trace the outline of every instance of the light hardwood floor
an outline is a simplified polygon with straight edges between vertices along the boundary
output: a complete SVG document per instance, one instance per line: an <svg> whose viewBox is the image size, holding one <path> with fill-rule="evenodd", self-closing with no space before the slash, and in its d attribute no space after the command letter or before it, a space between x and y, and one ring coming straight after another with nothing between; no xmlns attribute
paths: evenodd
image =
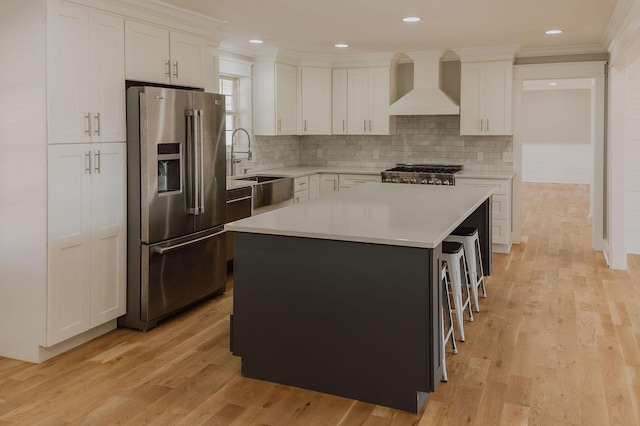
<svg viewBox="0 0 640 426"><path fill-rule="evenodd" d="M630 256L627 272L607 269L602 253L591 251L587 185L524 184L523 244L515 245L509 255L494 255L494 273L487 281L488 299L481 299L481 312L464 325L468 341L458 344L458 355L447 354L449 382L441 384L418 415L329 395L240 377L240 360L229 353L229 318L233 293L231 279L225 296L211 300L147 333L119 329L38 366L0 357L0 425L27 424L111 424L311 425L463 425L508 425L529 424L552 425L636 425L640 423L640 256Z"/></svg>

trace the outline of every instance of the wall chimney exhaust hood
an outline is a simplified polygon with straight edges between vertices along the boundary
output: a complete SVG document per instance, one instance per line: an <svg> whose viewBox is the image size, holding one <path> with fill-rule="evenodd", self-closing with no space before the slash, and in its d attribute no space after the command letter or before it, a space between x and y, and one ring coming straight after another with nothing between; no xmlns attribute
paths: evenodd
<svg viewBox="0 0 640 426"><path fill-rule="evenodd" d="M429 51L425 52L414 52L406 54L414 61L414 88L401 98L388 107L388 112L391 115L459 115L460 109L458 105L445 93L440 88L440 59L445 51Z"/></svg>

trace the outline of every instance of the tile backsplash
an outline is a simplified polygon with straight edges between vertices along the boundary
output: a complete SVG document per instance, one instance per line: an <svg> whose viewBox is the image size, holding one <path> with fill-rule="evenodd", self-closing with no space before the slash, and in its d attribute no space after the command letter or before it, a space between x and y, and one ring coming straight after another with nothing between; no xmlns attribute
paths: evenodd
<svg viewBox="0 0 640 426"><path fill-rule="evenodd" d="M383 136L349 135L256 137L253 146L254 157L252 161L242 160L235 170L241 175L246 167L249 173L272 168L300 165L361 167L375 167L386 168L399 163L436 163L461 164L467 169L512 171L512 163L503 161L503 153L513 151L513 136L460 136L459 131L459 116L397 116L396 135Z"/></svg>

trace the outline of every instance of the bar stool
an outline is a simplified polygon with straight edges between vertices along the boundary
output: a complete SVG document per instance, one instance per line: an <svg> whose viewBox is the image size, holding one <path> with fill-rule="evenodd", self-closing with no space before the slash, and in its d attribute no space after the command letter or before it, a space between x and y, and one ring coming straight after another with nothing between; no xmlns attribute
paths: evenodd
<svg viewBox="0 0 640 426"><path fill-rule="evenodd" d="M467 268L469 275L469 281L471 285L472 294L476 312L480 312L478 297L478 288L481 287L482 293L482 297L487 298L486 293L481 253L478 234L478 229L471 227L457 227L444 241L458 242L463 244L466 258Z"/></svg>
<svg viewBox="0 0 640 426"><path fill-rule="evenodd" d="M442 297L441 322L442 341L441 350L441 361L443 368L442 377L442 381L447 382L448 378L446 366L445 349L447 341L451 340L452 350L453 354L457 354L457 347L455 342L455 338L449 293L450 293L450 287L449 276L446 263L442 261L442 265L440 277L442 285Z"/></svg>
<svg viewBox="0 0 640 426"><path fill-rule="evenodd" d="M473 321L473 317L470 298L468 276L463 247L463 244L456 242L442 241L442 259L446 263L449 274L454 304L454 310L460 336L460 341L465 341L463 320L464 310L468 307L469 315L469 321Z"/></svg>

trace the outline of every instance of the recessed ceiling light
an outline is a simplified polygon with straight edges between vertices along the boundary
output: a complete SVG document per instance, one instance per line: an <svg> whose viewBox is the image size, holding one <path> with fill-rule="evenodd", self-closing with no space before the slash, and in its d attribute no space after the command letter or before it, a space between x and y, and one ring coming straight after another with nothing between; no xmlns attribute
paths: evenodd
<svg viewBox="0 0 640 426"><path fill-rule="evenodd" d="M264 42L261 40L257 39L256 39L249 40L250 43L255 44L261 44Z"/></svg>
<svg viewBox="0 0 640 426"><path fill-rule="evenodd" d="M348 44L340 43L339 43L334 45L336 46L334 47L339 48L346 48L350 46Z"/></svg>
<svg viewBox="0 0 640 426"><path fill-rule="evenodd" d="M545 31L545 34L550 35L554 35L563 33L563 30L557 29L553 29Z"/></svg>
<svg viewBox="0 0 640 426"><path fill-rule="evenodd" d="M549 85L551 86L555 86L558 84L555 82L550 82Z"/></svg>
<svg viewBox="0 0 640 426"><path fill-rule="evenodd" d="M421 19L420 17L412 16L408 16L410 17L405 17L401 19L405 22L417 22L421 21Z"/></svg>

